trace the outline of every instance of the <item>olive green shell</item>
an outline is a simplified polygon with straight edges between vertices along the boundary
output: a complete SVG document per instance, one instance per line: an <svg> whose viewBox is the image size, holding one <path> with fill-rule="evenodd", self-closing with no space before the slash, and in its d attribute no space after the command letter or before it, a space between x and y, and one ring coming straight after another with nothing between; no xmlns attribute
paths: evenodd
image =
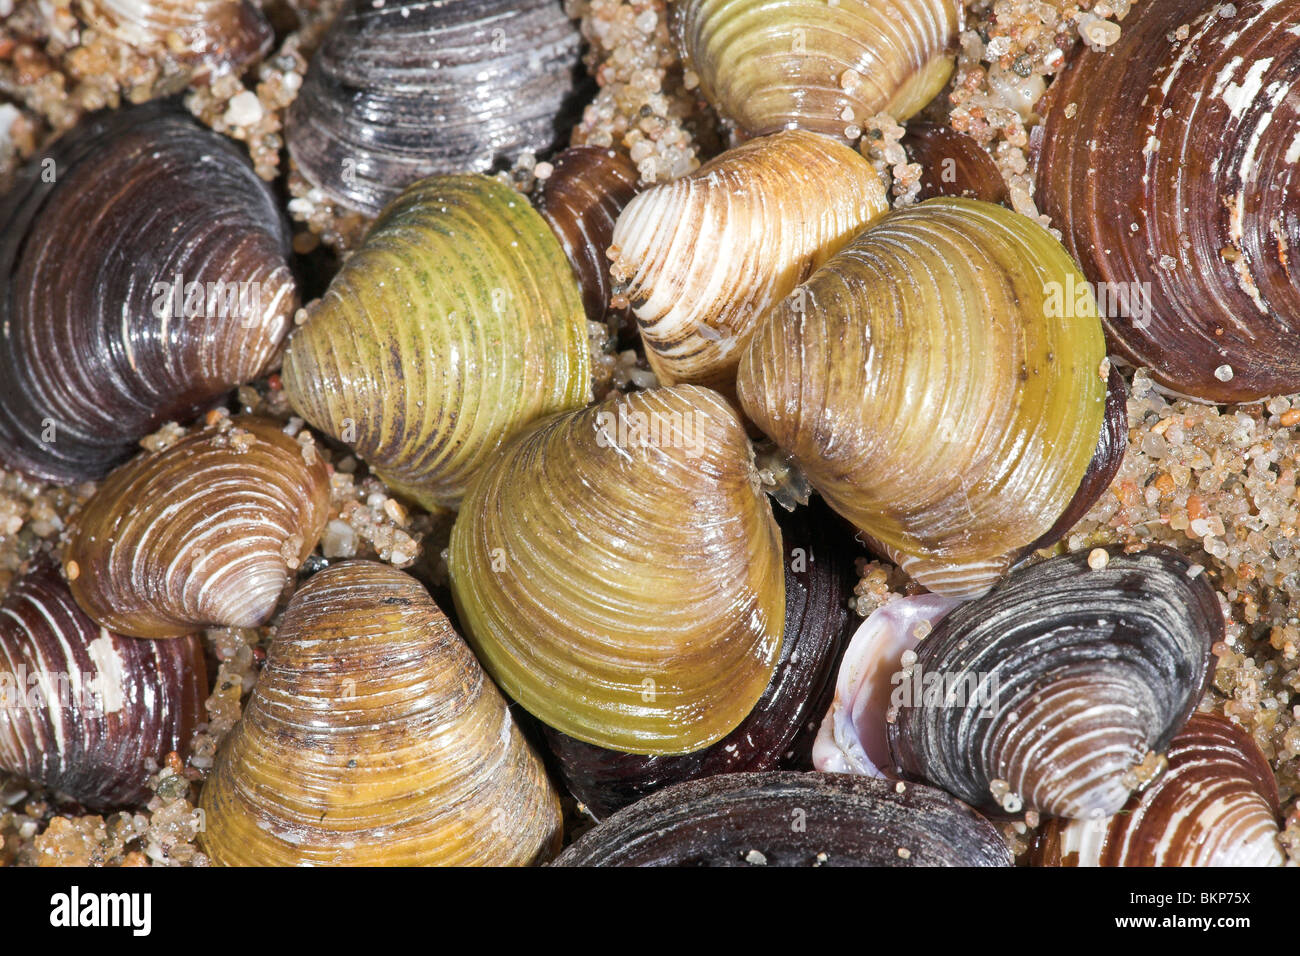
<svg viewBox="0 0 1300 956"><path fill-rule="evenodd" d="M940 198L892 213L877 221L765 316L741 362L737 391L750 418L794 458L826 500L929 589L962 596L986 591L1019 553L1050 529L1075 495L1097 445L1105 406L1104 342L1095 302L1082 275L1058 242L1031 220L998 206L968 199Z"/></svg>
<svg viewBox="0 0 1300 956"><path fill-rule="evenodd" d="M409 187L382 212L363 245L346 263L288 344L282 376L291 405L313 426L352 447L394 489L426 507L457 507L469 478L487 454L521 426L547 414L584 405L590 398L590 361L582 298L563 250L542 217L513 189L484 175L432 176Z"/></svg>
<svg viewBox="0 0 1300 956"><path fill-rule="evenodd" d="M724 737L745 718L766 689L779 655L785 615L781 536L765 495L757 488L751 448L738 415L718 394L689 384L617 397L587 409L558 415L512 440L473 482L452 532L449 555L453 592L466 635L489 672L506 693L551 727L597 746L638 754L669 754L695 751Z"/></svg>

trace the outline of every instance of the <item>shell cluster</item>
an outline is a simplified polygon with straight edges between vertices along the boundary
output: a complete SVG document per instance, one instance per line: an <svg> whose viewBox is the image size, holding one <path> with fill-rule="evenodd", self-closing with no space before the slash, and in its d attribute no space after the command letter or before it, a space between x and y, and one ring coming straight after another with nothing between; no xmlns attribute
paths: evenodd
<svg viewBox="0 0 1300 956"><path fill-rule="evenodd" d="M1039 102L1035 63L991 76L1008 5L938 0L684 0L672 9L612 4L631 24L558 0L344 0L331 24L282 35L299 6L229 0L81 0L58 8L122 57L148 59L193 94L89 115L29 161L0 203L0 462L59 490L70 506L38 535L0 515L3 578L18 574L0 606L0 772L44 788L51 802L96 812L156 806L165 770L202 812L201 851L216 865L1011 865L1091 866L1280 864L1288 846L1277 779L1251 734L1214 711L1210 663L1229 646L1217 571L1139 540L1078 552L1080 518L1108 493L1130 494L1121 463L1131 440L1123 360L1150 366L1164 387L1211 401L1245 401L1300 388L1294 264L1300 2L1111 4L1124 25L1110 52L1079 48ZM363 243L341 258L286 229L282 191L338 222L369 224ZM412 574L333 546L373 517L407 528L424 554L374 547ZM1011 108L1033 130L1032 170L973 138ZM657 149L698 152L703 164L668 182L639 183ZM267 111L257 125L198 123L248 93ZM259 179L237 138L263 158L286 147L292 168L274 188ZM601 57L612 36L631 29L658 44ZM564 148L586 93L581 55L600 89ZM1022 185L1032 177L1046 217L1026 217ZM1015 96L980 108L984 79ZM222 669L213 689L201 631Z"/></svg>

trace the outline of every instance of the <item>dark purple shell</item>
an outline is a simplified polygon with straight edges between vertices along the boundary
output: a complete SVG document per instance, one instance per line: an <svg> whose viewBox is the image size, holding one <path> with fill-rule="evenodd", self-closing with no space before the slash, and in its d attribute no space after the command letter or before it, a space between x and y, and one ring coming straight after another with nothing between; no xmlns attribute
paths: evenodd
<svg viewBox="0 0 1300 956"><path fill-rule="evenodd" d="M782 530L785 559L786 611L784 644L770 684L747 718L725 738L702 750L679 756L632 755L596 747L545 727L545 733L569 791L600 819L671 783L719 774L780 769L811 769L811 749L819 721L832 699L839 658L858 621L846 605L856 583L855 560L858 550L851 536L818 498L810 506L791 513L773 509Z"/></svg>
<svg viewBox="0 0 1300 956"><path fill-rule="evenodd" d="M0 462L49 481L68 483L101 477L135 450L136 441L168 420L185 420L266 371L276 359L297 305L286 224L270 188L256 176L240 145L200 125L175 102L158 102L92 115L22 170L13 189L0 200Z"/></svg>
<svg viewBox="0 0 1300 956"><path fill-rule="evenodd" d="M196 725L201 721L208 687L202 645L197 636L155 641L123 637L99 628L76 604L55 563L44 559L14 584L0 610L0 770L40 784L95 810L134 806L149 799L147 762L160 765L169 752L185 753Z"/></svg>
<svg viewBox="0 0 1300 956"><path fill-rule="evenodd" d="M1108 380L1108 390L1102 427L1094 454L1075 494L1067 508L1048 531L1024 550L1023 555L1027 555L1038 549L1049 547L1067 534L1091 509L1110 485L1119 471L1127 449L1128 421L1127 406L1128 388L1118 368L1112 366Z"/></svg>
<svg viewBox="0 0 1300 956"><path fill-rule="evenodd" d="M893 782L851 775L780 772L733 774L682 783L656 793L627 808L586 833L550 865L561 866L1009 866L1009 850L992 824L966 805L939 790L914 784L898 785Z"/></svg>

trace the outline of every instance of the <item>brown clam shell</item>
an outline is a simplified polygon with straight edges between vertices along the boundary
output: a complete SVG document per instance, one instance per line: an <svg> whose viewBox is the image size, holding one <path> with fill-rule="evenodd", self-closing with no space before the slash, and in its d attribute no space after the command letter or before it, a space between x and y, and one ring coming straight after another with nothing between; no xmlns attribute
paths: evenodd
<svg viewBox="0 0 1300 956"><path fill-rule="evenodd" d="M163 642L133 639L101 629L78 607L53 561L44 559L14 584L0 608L0 770L40 783L94 810L128 807L148 800L147 776L170 752L185 753L196 725L204 719L203 702L208 690L203 648L196 635Z"/></svg>
<svg viewBox="0 0 1300 956"><path fill-rule="evenodd" d="M1090 282L1096 284L1112 348L1129 362L1151 368L1156 380L1173 391L1215 402L1242 402L1300 390L1300 277L1294 259L1300 240L1300 138L1300 32L1300 0L1227 4L1173 0L1147 0L1125 18L1119 40L1103 52L1082 46L1049 90L1042 127L1035 131L1037 198Z"/></svg>
<svg viewBox="0 0 1300 956"><path fill-rule="evenodd" d="M204 626L257 627L269 619L297 568L314 549L328 518L329 470L312 445L302 445L269 419L241 417L192 433L162 452L144 454L112 473L73 519L63 560L77 602L101 625L132 636L153 638L172 637Z"/></svg>

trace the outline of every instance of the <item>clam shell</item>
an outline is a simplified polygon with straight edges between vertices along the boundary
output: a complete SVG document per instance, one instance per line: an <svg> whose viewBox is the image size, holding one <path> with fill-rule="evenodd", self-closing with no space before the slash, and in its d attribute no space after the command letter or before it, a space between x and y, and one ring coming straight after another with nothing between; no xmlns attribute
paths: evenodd
<svg viewBox="0 0 1300 956"><path fill-rule="evenodd" d="M720 396L699 386L679 386L611 398L597 406L552 417L515 438L482 470L472 485L452 531L448 556L453 594L470 643L504 692L545 723L568 735L604 748L642 754L681 754L712 744L733 730L755 706L768 684L780 652L785 604L780 535L765 496L757 489L751 449L738 416Z"/></svg>
<svg viewBox="0 0 1300 956"><path fill-rule="evenodd" d="M727 773L811 768L811 724L827 707L836 663L856 620L846 605L856 583L855 548L849 536L837 530L835 518L819 500L813 506L792 512L774 511L781 529L785 560L785 627L780 656L764 695L736 729L714 745L680 756L640 756L599 748L545 727L545 734L569 791L599 820L648 794L676 782Z"/></svg>
<svg viewBox="0 0 1300 956"><path fill-rule="evenodd" d="M745 132L756 136L796 127L847 139L846 129L882 112L903 120L920 110L940 92L952 72L957 38L963 27L964 3L953 0L782 0L685 0L677 6L681 44L687 65L698 75L702 93L721 115L736 122Z"/></svg>
<svg viewBox="0 0 1300 956"><path fill-rule="evenodd" d="M136 441L168 420L186 420L239 384L255 379L273 365L296 308L295 286L287 263L288 233L270 188L257 178L241 149L227 138L207 130L172 102L158 102L90 117L22 171L14 188L0 202L0 461L45 480L67 483L100 477L130 454Z"/></svg>
<svg viewBox="0 0 1300 956"><path fill-rule="evenodd" d="M1254 739L1223 717L1197 713L1172 740L1167 753L1168 767L1152 785L1131 797L1120 812L1102 820L1049 820L1039 832L1033 859L1038 865L1103 866L1282 866L1284 859L1279 843L1277 780Z"/></svg>
<svg viewBox="0 0 1300 956"><path fill-rule="evenodd" d="M527 151L538 151L552 146L575 93L575 74L579 67L580 32L554 0L456 0L409 2L373 0L348 0L312 60L300 92L289 111L285 137L292 158L306 178L337 204L374 216L406 186L428 175L488 170Z"/></svg>
<svg viewBox="0 0 1300 956"><path fill-rule="evenodd" d="M601 323L606 320L612 289L607 253L619 214L637 192L638 171L628 158L613 150L587 146L575 146L564 151L554 160L552 173L545 181L538 204L539 210L558 238L570 262L582 293L587 319Z"/></svg>
<svg viewBox="0 0 1300 956"><path fill-rule="evenodd" d="M586 404L591 388L587 330L579 291L561 246L541 216L513 189L487 176L469 175L428 178L407 189L378 219L361 249L349 258L287 347L281 376L292 406L314 427L352 447L395 490L430 508L457 507L472 473L501 442L524 425L546 415Z"/></svg>
<svg viewBox="0 0 1300 956"><path fill-rule="evenodd" d="M259 6L245 0L78 0L79 12L88 25L130 46L143 51L163 51L195 64L204 76L210 73L237 72L269 51L274 37L273 30Z"/></svg>
<svg viewBox="0 0 1300 956"><path fill-rule="evenodd" d="M93 811L141 804L152 796L146 785L152 763L155 769L170 752L186 753L197 724L204 719L203 702L208 690L202 644L194 635L167 642L140 641L103 630L80 610L53 561L42 560L14 583L0 608L0 770L38 783L74 799Z"/></svg>
<svg viewBox="0 0 1300 956"><path fill-rule="evenodd" d="M1008 188L992 156L972 138L945 125L918 121L908 125L906 134L902 140L909 161L921 167L921 187L918 198L922 200L943 196L962 197L993 203L1006 203L1009 199Z"/></svg>
<svg viewBox="0 0 1300 956"><path fill-rule="evenodd" d="M1036 134L1037 199L1089 279L1106 292L1102 304L1112 348L1129 362L1150 368L1157 381L1171 390L1210 401L1238 403L1300 390L1300 289L1292 257L1300 242L1300 220L1294 213L1300 194L1296 131L1300 126L1300 1L1274 0L1237 5L1234 16L1221 15L1222 4L1152 0L1136 6L1117 42L1102 52L1081 48L1051 87L1042 127ZM1175 37L1182 25L1189 28L1186 40Z"/></svg>
<svg viewBox="0 0 1300 956"><path fill-rule="evenodd" d="M693 173L636 195L618 218L610 251L612 275L632 303L650 363L661 383L693 382L730 390L741 354L763 312L787 294L866 225L889 209L880 177L860 154L826 137L802 131L788 131L746 143L711 160Z"/></svg>
<svg viewBox="0 0 1300 956"><path fill-rule="evenodd" d="M292 599L242 719L224 744L200 800L208 822L202 846L216 865L520 865L540 861L558 849L561 808L540 763L513 722L505 702L422 586L403 572L374 562L336 564L312 577Z"/></svg>
<svg viewBox="0 0 1300 956"><path fill-rule="evenodd" d="M269 419L235 418L228 429L210 428L189 435L161 453L144 454L113 472L73 519L63 559L77 603L101 625L124 634L152 638L171 637L206 626L253 628L268 621L296 570L315 547L329 515L329 469L311 446L302 446Z"/></svg>
<svg viewBox="0 0 1300 956"><path fill-rule="evenodd" d="M734 774L681 783L643 799L586 833L556 860L554 866L1009 866L1011 857L997 830L974 810L938 790L918 785L902 785L847 775L783 772Z"/></svg>
<svg viewBox="0 0 1300 956"><path fill-rule="evenodd" d="M1111 553L1104 569L1091 569L1086 552L1064 556L1018 570L984 597L953 610L918 647L916 664L888 735L895 763L906 776L935 784L976 806L1010 808L1017 803L1050 816L1097 818L1120 811L1136 783L1135 768L1154 753L1162 752L1193 710L1204 688L1211 647L1223 638L1223 618L1215 592L1202 573L1177 551L1158 548L1131 555ZM1004 783L1008 797L999 800L994 782Z"/></svg>
<svg viewBox="0 0 1300 956"><path fill-rule="evenodd" d="M1086 295L1075 309L1053 314L1051 293L1084 280L1059 244L1037 224L997 205L945 197L890 213L862 232L798 289L767 312L742 358L736 387L747 416L795 460L826 501L929 590L967 597L986 591L1019 555L1051 530L1073 500L1098 447L1105 412L1104 341L1094 307Z"/></svg>

